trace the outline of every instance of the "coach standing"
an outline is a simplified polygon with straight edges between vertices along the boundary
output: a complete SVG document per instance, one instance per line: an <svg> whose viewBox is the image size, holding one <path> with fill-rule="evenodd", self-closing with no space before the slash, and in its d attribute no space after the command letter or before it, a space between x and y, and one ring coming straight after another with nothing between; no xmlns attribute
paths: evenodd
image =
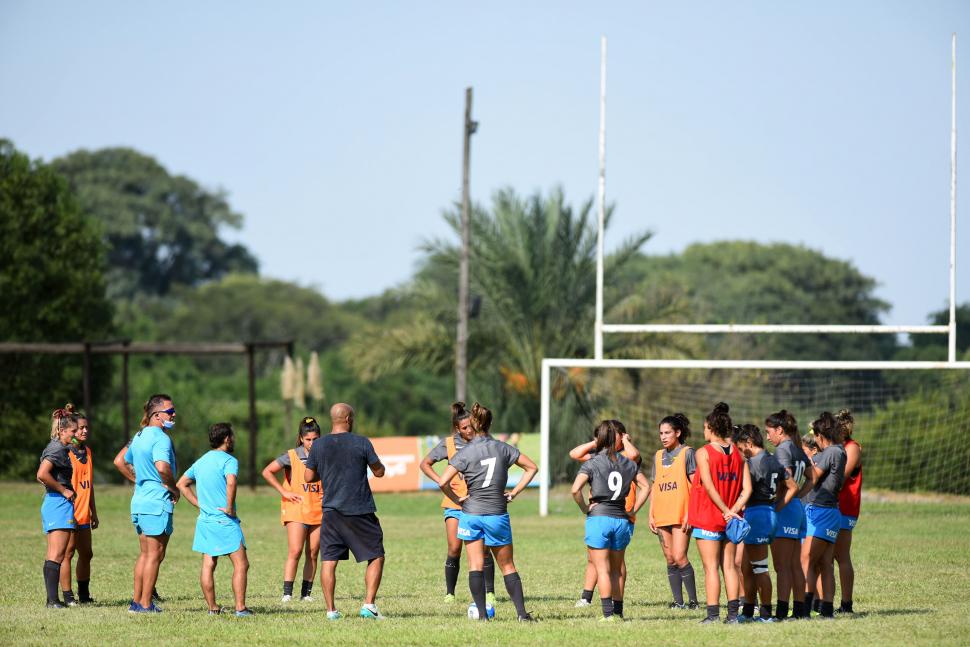
<svg viewBox="0 0 970 647"><path fill-rule="evenodd" d="M336 609L334 599L336 566L339 560L346 560L352 551L357 562L368 561L365 573L365 599L359 616L370 619L384 619L374 602L381 581L384 561L383 533L376 513L376 507L369 484L367 472L368 466L375 477L383 477L385 470L369 439L352 433L354 425L354 410L349 404L339 403L330 408L332 431L314 442L307 458L305 476L305 482L321 481L323 493L321 530L320 534L321 580L329 620L339 620L342 616Z"/></svg>

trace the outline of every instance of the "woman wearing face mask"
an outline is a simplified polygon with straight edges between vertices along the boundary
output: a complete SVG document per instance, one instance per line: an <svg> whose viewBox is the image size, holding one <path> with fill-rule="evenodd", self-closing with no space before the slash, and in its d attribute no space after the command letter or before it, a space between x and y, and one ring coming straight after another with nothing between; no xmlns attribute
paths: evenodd
<svg viewBox="0 0 970 647"><path fill-rule="evenodd" d="M72 468L68 448L77 432L78 419L71 404L56 410L52 414L50 441L41 454L39 467L36 476L37 481L44 485L46 491L41 510L42 526L47 536L47 548L43 572L47 597L46 607L53 609L64 609L68 607L59 600L58 588L61 566L71 537L75 531L74 509L75 491L71 488Z"/></svg>
<svg viewBox="0 0 970 647"><path fill-rule="evenodd" d="M93 603L89 590L91 561L93 556L92 543L92 530L98 528L99 522L95 502L92 465L93 455L88 445L89 433L89 423L86 415L78 413L78 428L72 443L68 448L73 471L72 488L76 495L74 510L76 528L70 539L61 568L60 582L66 605ZM71 586L72 575L71 571L72 561L76 551L78 557L77 570L78 596L76 600Z"/></svg>

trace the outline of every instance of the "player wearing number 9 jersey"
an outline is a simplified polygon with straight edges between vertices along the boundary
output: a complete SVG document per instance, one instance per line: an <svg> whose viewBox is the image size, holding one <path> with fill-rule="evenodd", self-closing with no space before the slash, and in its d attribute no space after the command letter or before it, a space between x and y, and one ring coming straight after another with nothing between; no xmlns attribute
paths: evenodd
<svg viewBox="0 0 970 647"><path fill-rule="evenodd" d="M635 480L638 486L636 498L632 511L633 515L642 507L650 493L650 485L634 462L616 452L625 428L618 420L607 420L600 423L595 432L596 443L594 456L581 467L572 487L572 494L579 508L587 515L585 538L590 558L596 569L604 621L611 621L616 617L622 618L621 614L613 615L618 601L622 611L622 592L620 588L620 579L625 553L633 534L633 526L626 508L626 499ZM589 504L584 500L582 490L588 482L590 489Z"/></svg>
<svg viewBox="0 0 970 647"><path fill-rule="evenodd" d="M789 601L793 591L792 618L803 616L805 582L800 557L800 544L806 533L806 523L804 509L801 498L810 490L814 482L814 472L808 469L809 459L802 447L802 443L795 417L784 409L765 418L765 428L768 438L776 448L774 455L786 473L786 477L794 481L797 491L787 490L776 506L777 514L777 523L774 540L771 545L772 559L777 578L777 603L775 616L779 621L788 618Z"/></svg>
<svg viewBox="0 0 970 647"><path fill-rule="evenodd" d="M471 424L475 434L474 438L451 458L440 480L440 487L447 497L462 506L462 516L459 522L457 534L465 543L469 567L469 587L482 621L487 620L486 599L483 570L486 548L491 551L503 574L506 588L516 608L519 621L533 621L525 608L522 584L513 560L512 535L507 506L533 479L538 470L534 462L514 447L491 437L489 431L492 419L491 411L475 402L471 411ZM509 467L519 465L525 472L510 493L505 491ZM460 499L451 486L452 479L460 472L463 476L469 493Z"/></svg>

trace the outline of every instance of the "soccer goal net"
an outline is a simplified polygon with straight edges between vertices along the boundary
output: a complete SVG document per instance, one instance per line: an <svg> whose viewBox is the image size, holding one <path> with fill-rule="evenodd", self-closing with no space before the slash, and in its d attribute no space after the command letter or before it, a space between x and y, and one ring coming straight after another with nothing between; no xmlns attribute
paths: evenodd
<svg viewBox="0 0 970 647"><path fill-rule="evenodd" d="M767 415L785 408L796 416L801 434L808 433L810 423L823 411L851 410L855 420L854 438L864 447L864 476L866 488L970 494L970 444L965 442L970 428L970 371L947 369L895 370L801 370L718 368L610 368L555 366L549 367L548 412L548 473L551 484L570 482L579 467L567 457L569 449L590 439L593 428L601 419L621 419L643 456L646 471L659 445L658 424L663 417L681 411L691 420L690 446L703 445L703 419L719 400L728 403L734 424L752 423L763 429Z"/></svg>

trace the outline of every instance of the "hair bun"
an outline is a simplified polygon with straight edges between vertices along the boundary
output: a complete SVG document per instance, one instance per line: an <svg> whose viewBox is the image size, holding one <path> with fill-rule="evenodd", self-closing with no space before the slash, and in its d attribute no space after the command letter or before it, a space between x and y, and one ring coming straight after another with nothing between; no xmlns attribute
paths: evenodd
<svg viewBox="0 0 970 647"><path fill-rule="evenodd" d="M308 416L304 418L303 423L306 424L311 424L315 422L315 418L311 417Z"/></svg>
<svg viewBox="0 0 970 647"><path fill-rule="evenodd" d="M75 412L75 406L71 403L67 403L64 407L65 411L70 414Z"/></svg>
<svg viewBox="0 0 970 647"><path fill-rule="evenodd" d="M715 413L725 413L723 414L729 413L729 405L723 402L719 402L714 406L713 411Z"/></svg>
<svg viewBox="0 0 970 647"><path fill-rule="evenodd" d="M690 422L686 415L680 412L673 414L673 417L677 419L685 426L689 426Z"/></svg>

